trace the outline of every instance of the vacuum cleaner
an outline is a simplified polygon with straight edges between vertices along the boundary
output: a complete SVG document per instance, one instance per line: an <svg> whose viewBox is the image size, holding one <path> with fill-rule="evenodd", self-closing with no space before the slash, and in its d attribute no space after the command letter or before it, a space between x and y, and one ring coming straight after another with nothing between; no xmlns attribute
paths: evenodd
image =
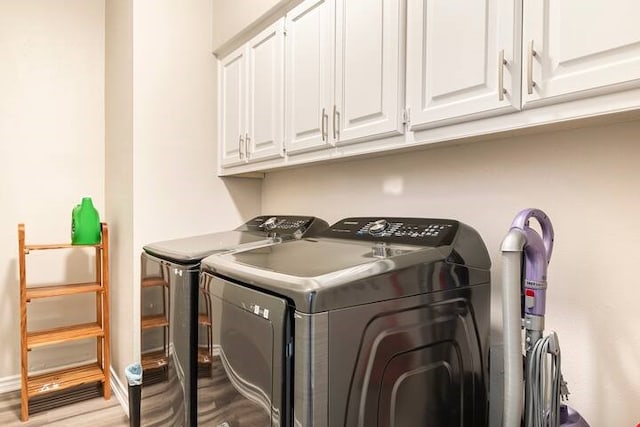
<svg viewBox="0 0 640 427"><path fill-rule="evenodd" d="M586 421L575 411L560 402L568 397L568 390L561 373L561 353L558 338L554 331L544 337L547 279L547 267L551 257L554 239L553 227L547 215L539 209L526 209L517 214L502 244L503 273L502 284L504 338L504 388L503 427L589 427ZM528 224L532 218L539 223L542 236ZM522 341L522 327L525 331L524 347Z"/></svg>

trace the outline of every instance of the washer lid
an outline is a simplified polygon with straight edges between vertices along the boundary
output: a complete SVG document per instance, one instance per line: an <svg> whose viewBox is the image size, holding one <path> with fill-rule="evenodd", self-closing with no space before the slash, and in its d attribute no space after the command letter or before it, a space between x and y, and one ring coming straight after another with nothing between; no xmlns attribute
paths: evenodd
<svg viewBox="0 0 640 427"><path fill-rule="evenodd" d="M207 234L165 241L149 244L143 247L144 251L152 255L181 264L199 263L202 259L214 253L242 248L258 246L286 240L298 239L310 235L315 235L329 226L325 221L315 217L309 216L281 215L277 216L269 215L263 215L254 218L232 231Z"/></svg>
<svg viewBox="0 0 640 427"><path fill-rule="evenodd" d="M337 292L359 286L365 279L422 264L429 264L445 259L449 247L435 248L404 245L386 245L381 247L371 243L322 238L322 239L306 239L237 252L213 255L202 260L202 271L221 275L289 298L294 301L297 310L304 312L312 312L325 310L336 306L332 302ZM351 299L350 304L362 303Z"/></svg>
<svg viewBox="0 0 640 427"><path fill-rule="evenodd" d="M144 251L155 256L183 264L199 262L206 257L217 252L225 251L248 245L274 243L275 239L266 237L264 234L259 235L244 231L229 231L188 237L153 243L143 247Z"/></svg>
<svg viewBox="0 0 640 427"><path fill-rule="evenodd" d="M397 267L400 258L416 252L424 252L433 249L414 246L386 245L385 246L356 242L351 242L334 239L304 239L299 241L281 245L271 245L205 259L204 264L213 268L227 266L235 272L235 264L265 272L260 274L269 275L276 273L297 278L304 278L318 282L325 282L331 277L331 284L337 284L352 280L349 276L356 270L362 272L366 271L379 274L379 268L383 266L387 268Z"/></svg>
<svg viewBox="0 0 640 427"><path fill-rule="evenodd" d="M474 229L458 221L442 219L388 217L382 218L363 217L342 219L313 238L307 238L278 245L269 245L258 248L214 255L203 260L201 270L206 273L205 280L213 280L212 275L222 276L252 287L289 298L299 311L311 313L424 293L488 283L490 276L490 259L483 241Z"/></svg>

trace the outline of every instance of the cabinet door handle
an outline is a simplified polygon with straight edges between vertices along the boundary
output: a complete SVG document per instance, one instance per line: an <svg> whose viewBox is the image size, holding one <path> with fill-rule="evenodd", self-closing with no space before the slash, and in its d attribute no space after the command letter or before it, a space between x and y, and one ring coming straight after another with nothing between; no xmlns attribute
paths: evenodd
<svg viewBox="0 0 640 427"><path fill-rule="evenodd" d="M498 95L499 101L504 101L504 95L508 92L504 87L504 66L507 65L507 61L504 58L504 49L499 51L498 60Z"/></svg>
<svg viewBox="0 0 640 427"><path fill-rule="evenodd" d="M323 108L321 114L321 131L322 141L325 142L326 140L326 132L325 123L326 113L325 108Z"/></svg>
<svg viewBox="0 0 640 427"><path fill-rule="evenodd" d="M340 114L337 110L337 106L335 104L333 107L333 139L337 141L337 135L339 135L339 129L338 127L340 122L339 121Z"/></svg>
<svg viewBox="0 0 640 427"><path fill-rule="evenodd" d="M248 160L250 156L250 137L248 133L246 133L245 136L245 142L244 140L245 146L245 158Z"/></svg>
<svg viewBox="0 0 640 427"><path fill-rule="evenodd" d="M534 49L534 42L532 39L529 44L528 51L527 74L527 91L530 96L533 92L533 88L537 85L533 79L533 58L538 54Z"/></svg>
<svg viewBox="0 0 640 427"><path fill-rule="evenodd" d="M244 157L244 141L242 133L241 135L240 133L239 138L238 144L239 156L239 157L241 161Z"/></svg>

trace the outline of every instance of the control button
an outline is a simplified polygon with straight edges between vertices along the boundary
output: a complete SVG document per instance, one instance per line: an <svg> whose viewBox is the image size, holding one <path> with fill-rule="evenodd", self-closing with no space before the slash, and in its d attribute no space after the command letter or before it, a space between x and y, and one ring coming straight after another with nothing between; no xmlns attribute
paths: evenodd
<svg viewBox="0 0 640 427"><path fill-rule="evenodd" d="M526 289L525 292L525 302L526 308L531 309L536 306L535 305L535 293L534 291L530 289Z"/></svg>
<svg viewBox="0 0 640 427"><path fill-rule="evenodd" d="M382 232L387 229L389 225L387 221L383 219L379 219L381 220L374 221L369 227L369 233L373 234L377 234Z"/></svg>
<svg viewBox="0 0 640 427"><path fill-rule="evenodd" d="M276 226L277 220L277 218L275 217L271 217L264 221L264 222L262 225L262 227L267 228L265 229L270 230L272 229Z"/></svg>

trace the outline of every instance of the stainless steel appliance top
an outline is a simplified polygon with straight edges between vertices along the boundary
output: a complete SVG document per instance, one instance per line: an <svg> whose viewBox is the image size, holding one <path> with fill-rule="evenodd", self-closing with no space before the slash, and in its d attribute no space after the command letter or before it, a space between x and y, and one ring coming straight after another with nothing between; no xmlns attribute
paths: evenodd
<svg viewBox="0 0 640 427"><path fill-rule="evenodd" d="M295 216L265 216L256 217L232 231L213 233L182 238L148 244L143 247L144 251L155 256L182 264L190 264L199 262L206 257L215 253L243 247L254 247L303 237L310 234L317 234L328 226L325 222L315 217Z"/></svg>
<svg viewBox="0 0 640 427"><path fill-rule="evenodd" d="M271 245L210 256L202 261L202 271L227 277L287 297L293 301L297 309L304 312L314 312L343 306L347 304L358 304L386 298L387 289L368 289L371 278L420 266L421 270L410 274L428 275L437 263L485 272L477 277L478 283L487 281L490 262L487 250L478 233L467 225L451 220L407 218L347 218L331 226L316 238L307 238L284 245ZM410 281L417 284L413 290L406 289L407 295L430 291L431 279L426 277L422 280Z"/></svg>

